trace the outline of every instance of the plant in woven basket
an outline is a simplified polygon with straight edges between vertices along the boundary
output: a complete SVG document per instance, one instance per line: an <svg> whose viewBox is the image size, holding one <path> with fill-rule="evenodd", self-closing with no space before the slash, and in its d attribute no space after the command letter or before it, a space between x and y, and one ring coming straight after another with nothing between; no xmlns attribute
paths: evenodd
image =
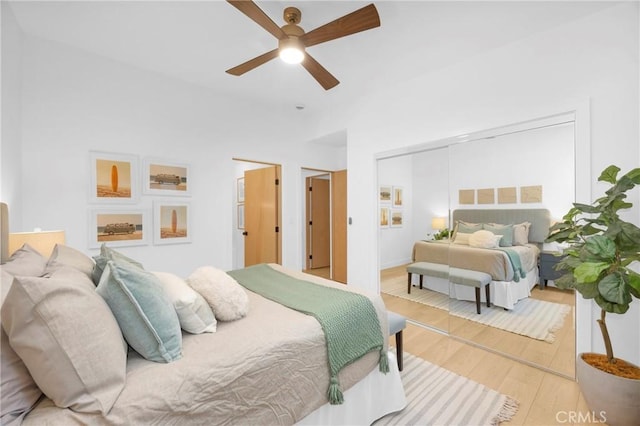
<svg viewBox="0 0 640 426"><path fill-rule="evenodd" d="M607 360L611 367L619 362L614 356L612 345L605 319L607 313L623 314L627 312L634 298L640 298L640 275L629 267L634 261L640 261L640 227L625 221L619 215L620 210L629 209L633 205L626 200L627 193L640 183L640 168L636 168L618 178L619 167L612 165L603 170L598 181L610 183L611 187L591 205L576 203L563 218L563 221L551 227L547 242L563 242L569 244L569 248L564 251L565 257L558 265L558 270L567 272L555 282L558 287L564 289L575 289L586 299L593 299L602 310L598 321L606 350Z"/></svg>

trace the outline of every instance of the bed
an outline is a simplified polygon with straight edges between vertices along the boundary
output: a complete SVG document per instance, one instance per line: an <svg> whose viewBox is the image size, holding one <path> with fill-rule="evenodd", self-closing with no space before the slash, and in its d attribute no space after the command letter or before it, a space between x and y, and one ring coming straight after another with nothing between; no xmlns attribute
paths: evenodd
<svg viewBox="0 0 640 426"><path fill-rule="evenodd" d="M448 264L453 267L483 272L492 276L490 291L493 304L512 310L518 301L530 296L530 290L538 281L538 259L541 248L550 226L550 218L549 211L545 209L459 209L452 212L452 222L455 226L452 241L418 241L414 244L412 258L414 262L426 262ZM428 279L423 286L429 289L443 293L460 300L475 301L475 290L467 286L457 285L441 279ZM469 238L473 233L484 229L496 234L505 233L504 229L510 229L511 235L506 246L495 248L482 248L469 245Z"/></svg>
<svg viewBox="0 0 640 426"><path fill-rule="evenodd" d="M100 313L112 306L98 296L106 274L121 277L129 270L141 273L131 265L110 259L96 289L87 263L91 258L70 247L58 246L48 260L28 250L0 267L2 275L2 424L40 425L45 424L114 424L367 424L406 405L404 392L393 353L387 350L387 318L385 308L380 296L367 294L327 280L274 265L259 265L293 280L301 280L370 300L379 331L383 336L381 349L367 352L339 370L336 377L343 395L343 404L329 404L328 389L332 384L326 334L316 318L287 307L243 287L247 309L241 317L216 321L214 333L209 322L205 331L195 335L179 329L181 344L179 355L167 362L152 361L133 348L126 331L109 343L107 335L120 325L120 316L116 320ZM28 291L35 292L44 302L34 301L33 313L24 314L24 304L15 303ZM35 334L21 334L20 321L25 315L34 322L45 321ZM57 348L47 347L50 337L47 333L64 336L56 341ZM58 298L66 303L64 309L50 308ZM388 374L383 372L382 364L388 355ZM228 279L234 271L227 273L217 270ZM172 340L166 339L165 346L170 348ZM167 330L156 328L158 336ZM348 328L361 329L351 323Z"/></svg>

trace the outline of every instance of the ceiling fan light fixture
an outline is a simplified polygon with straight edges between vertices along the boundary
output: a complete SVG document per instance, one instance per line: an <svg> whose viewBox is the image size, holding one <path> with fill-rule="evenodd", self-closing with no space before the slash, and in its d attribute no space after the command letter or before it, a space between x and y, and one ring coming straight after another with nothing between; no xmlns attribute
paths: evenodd
<svg viewBox="0 0 640 426"><path fill-rule="evenodd" d="M279 56L284 63L293 64L298 64L302 62L304 58L304 47L297 37L290 37L284 40L280 40L279 45Z"/></svg>

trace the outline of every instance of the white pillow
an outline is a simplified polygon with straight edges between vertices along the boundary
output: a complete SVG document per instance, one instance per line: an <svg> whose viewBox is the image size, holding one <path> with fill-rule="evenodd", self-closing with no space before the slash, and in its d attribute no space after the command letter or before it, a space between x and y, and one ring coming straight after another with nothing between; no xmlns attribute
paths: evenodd
<svg viewBox="0 0 640 426"><path fill-rule="evenodd" d="M249 307L249 303L248 296L243 287L234 279L223 271L210 266L197 268L186 280L187 284L204 297L204 298L211 307L217 320L222 321L230 321L242 318L248 313Z"/></svg>
<svg viewBox="0 0 640 426"><path fill-rule="evenodd" d="M197 334L216 331L217 321L210 307L202 296L194 290L181 278L171 273L165 272L152 272L161 282L175 309L182 329L193 334Z"/></svg>
<svg viewBox="0 0 640 426"><path fill-rule="evenodd" d="M524 245L528 244L529 240L528 239L529 231L531 224L530 222L525 222L514 225L514 234L513 245Z"/></svg>
<svg viewBox="0 0 640 426"><path fill-rule="evenodd" d="M453 241L454 244L458 244L469 245L469 239L472 234L468 233L457 232Z"/></svg>
<svg viewBox="0 0 640 426"><path fill-rule="evenodd" d="M473 247L488 248L495 248L499 246L499 243L502 236L500 235L496 235L491 232L487 230L481 230L473 233L469 238L469 245Z"/></svg>

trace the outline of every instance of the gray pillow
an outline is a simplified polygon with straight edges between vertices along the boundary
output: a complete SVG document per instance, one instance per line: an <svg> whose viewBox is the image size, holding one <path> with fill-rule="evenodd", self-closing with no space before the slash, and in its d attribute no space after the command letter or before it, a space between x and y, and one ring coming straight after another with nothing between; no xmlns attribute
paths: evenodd
<svg viewBox="0 0 640 426"><path fill-rule="evenodd" d="M23 362L11 347L7 336L4 330L0 326L0 364L1 391L0 394L0 424L4 425L8 425L14 422L17 426L21 423L21 419L31 410L42 394L42 392L37 386ZM0 269L2 285L2 297L1 302L4 303L5 298L12 284L14 278L5 271Z"/></svg>
<svg viewBox="0 0 640 426"><path fill-rule="evenodd" d="M60 267L67 266L73 267L91 278L94 269L95 263L91 258L78 250L61 244L56 244L52 253L48 260L46 267L46 273L50 274Z"/></svg>
<svg viewBox="0 0 640 426"><path fill-rule="evenodd" d="M159 279L151 273L144 270L135 265L123 260L108 260L96 290L106 301L116 318L124 336L130 346L146 359L153 361L166 363L180 359L182 355L182 337L180 325L176 312Z"/></svg>
<svg viewBox="0 0 640 426"><path fill-rule="evenodd" d="M3 266L3 270L14 276L40 276L44 273L47 261L48 260L32 247L25 243L21 248L15 251Z"/></svg>
<svg viewBox="0 0 640 426"><path fill-rule="evenodd" d="M113 315L104 300L96 294L94 286L88 277L75 269L66 267L57 271L50 278L38 277L16 277L2 307L2 324L12 347L24 363L40 389L59 407L70 408L78 412L107 414L124 388L127 355L121 332Z"/></svg>
<svg viewBox="0 0 640 426"><path fill-rule="evenodd" d="M513 240L514 234L513 225L506 225L489 223L483 225L483 229L486 230L491 231L493 234L502 236L499 243L500 247L509 247L513 246Z"/></svg>

